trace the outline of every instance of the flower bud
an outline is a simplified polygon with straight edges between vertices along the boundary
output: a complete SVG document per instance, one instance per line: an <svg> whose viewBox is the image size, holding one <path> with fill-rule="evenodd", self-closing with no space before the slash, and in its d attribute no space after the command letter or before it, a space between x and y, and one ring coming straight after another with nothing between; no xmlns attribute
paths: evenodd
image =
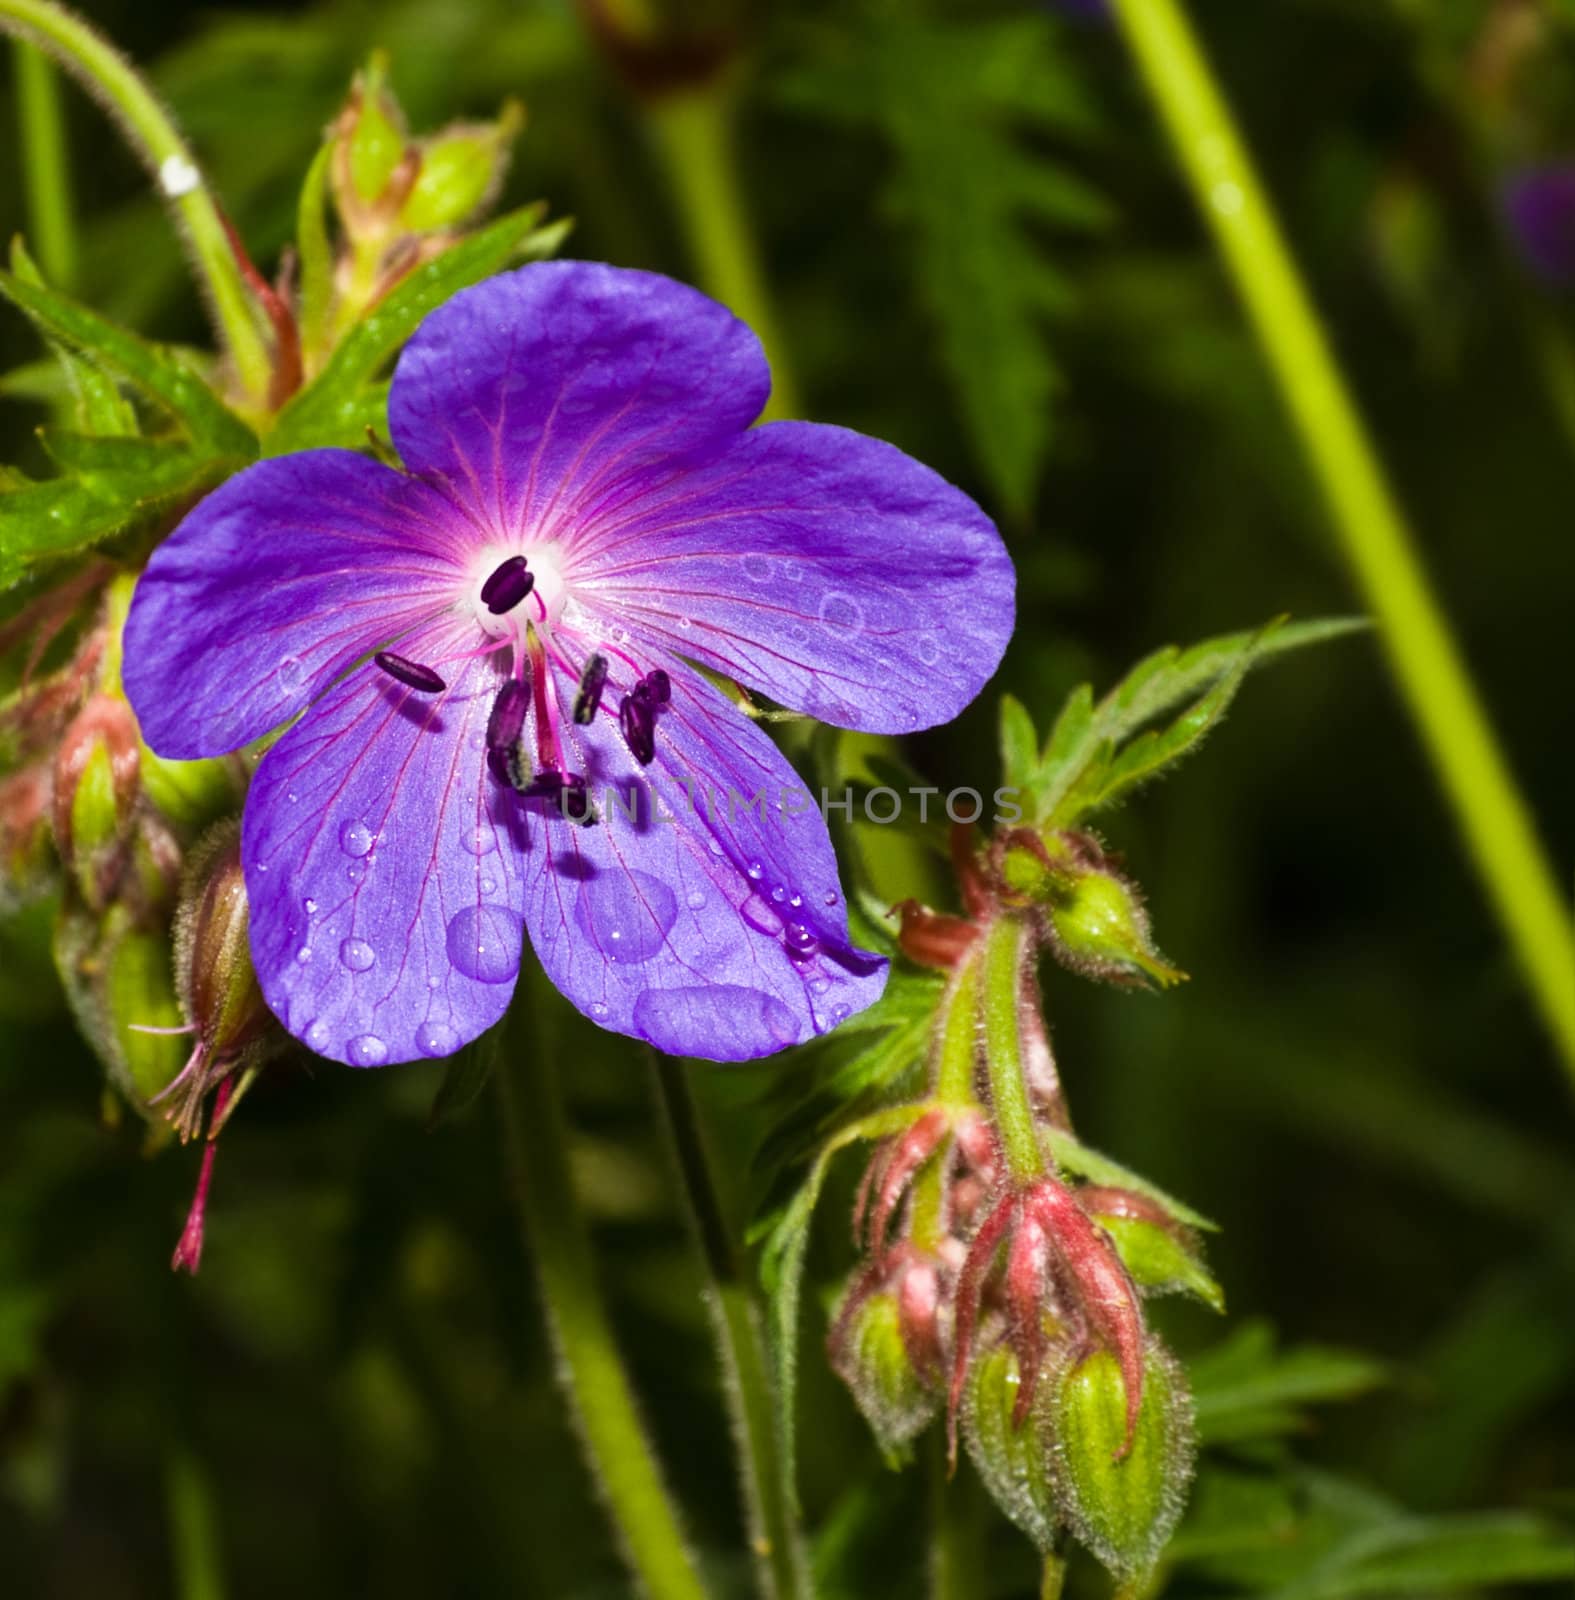
<svg viewBox="0 0 1575 1600"><path fill-rule="evenodd" d="M1050 1387L1049 1414L1054 1431L1056 1480L1064 1515L1079 1540L1111 1571L1123 1576L1140 1575L1152 1567L1179 1519L1195 1453L1191 1405L1180 1367L1156 1339L1150 1338L1145 1347L1142 1404L1127 1447L1127 1395L1120 1364L1107 1350L1096 1349L1068 1367Z"/></svg>
<svg viewBox="0 0 1575 1600"><path fill-rule="evenodd" d="M364 71L356 75L348 101L335 127L336 147L333 174L336 201L345 224L355 232L354 223L376 212L388 212L395 197L388 192L402 166L414 165L407 158L408 137L403 112L387 84L388 57L383 52L374 52ZM402 199L408 179L398 185Z"/></svg>
<svg viewBox="0 0 1575 1600"><path fill-rule="evenodd" d="M270 1019L251 960L248 935L249 911L240 855L239 825L232 821L216 826L192 853L175 922L175 961L179 990L185 1009L210 1060L233 1057L265 1035Z"/></svg>
<svg viewBox="0 0 1575 1600"><path fill-rule="evenodd" d="M124 700L96 693L71 722L56 753L53 776L53 828L57 850L84 903L95 912L104 911L113 896L124 866L135 826L140 792L139 742L134 718Z"/></svg>
<svg viewBox="0 0 1575 1600"><path fill-rule="evenodd" d="M507 100L495 122L454 124L419 142L420 165L413 184L398 214L399 225L412 233L427 233L459 226L488 203L500 187L511 156L511 147L526 123L523 106L517 101Z"/></svg>
<svg viewBox="0 0 1575 1600"><path fill-rule="evenodd" d="M50 881L49 823L50 787L47 771L37 764L0 779L0 916L8 916L21 906L42 896Z"/></svg>
<svg viewBox="0 0 1575 1600"><path fill-rule="evenodd" d="M1146 977L1165 987L1184 980L1186 974L1163 960L1152 939L1147 914L1135 885L1106 864L1054 875L1058 881L1048 896L1048 917L1053 951L1065 966L1091 977L1118 983L1142 983Z"/></svg>
<svg viewBox="0 0 1575 1600"><path fill-rule="evenodd" d="M1053 1454L1041 1406L1034 1407L1019 1425L1016 1419L1022 1378L1018 1357L1009 1344L1001 1343L976 1355L971 1364L962 1408L966 1445L983 1482L1004 1514L1046 1551L1052 1547L1061 1519L1053 1469Z"/></svg>
<svg viewBox="0 0 1575 1600"><path fill-rule="evenodd" d="M1147 1197L1128 1190L1088 1187L1078 1192L1078 1200L1109 1237L1136 1286L1145 1293L1189 1292L1222 1314L1226 1308L1223 1290L1204 1265L1201 1245L1196 1233L1171 1217L1162 1207Z"/></svg>
<svg viewBox="0 0 1575 1600"><path fill-rule="evenodd" d="M832 1365L846 1384L888 1458L901 1458L910 1442L933 1420L940 1407L938 1318L940 1297L937 1271L930 1261L917 1260L904 1264L891 1284L868 1293L857 1278L849 1289L829 1340Z"/></svg>

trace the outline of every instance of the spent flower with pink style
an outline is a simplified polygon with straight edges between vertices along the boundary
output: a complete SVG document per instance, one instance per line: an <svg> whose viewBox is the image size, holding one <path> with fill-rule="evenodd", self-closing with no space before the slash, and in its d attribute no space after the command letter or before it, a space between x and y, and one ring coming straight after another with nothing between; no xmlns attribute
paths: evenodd
<svg viewBox="0 0 1575 1600"><path fill-rule="evenodd" d="M461 293L426 319L399 359L389 400L389 428L404 471L347 450L312 450L258 462L203 501L152 556L126 626L125 685L150 747L174 759L229 752L289 724L259 763L245 806L242 849L255 965L266 1002L289 1030L318 1053L359 1066L449 1054L500 1018L514 990L525 932L551 980L590 1018L672 1053L746 1060L824 1032L880 995L886 964L852 944L834 856L820 809L776 804L801 784L773 742L718 679L840 727L899 734L955 717L998 665L1013 623L1013 569L993 524L967 496L889 444L831 425L756 421L769 391L769 371L755 335L715 301L666 278L586 262L533 264Z"/></svg>

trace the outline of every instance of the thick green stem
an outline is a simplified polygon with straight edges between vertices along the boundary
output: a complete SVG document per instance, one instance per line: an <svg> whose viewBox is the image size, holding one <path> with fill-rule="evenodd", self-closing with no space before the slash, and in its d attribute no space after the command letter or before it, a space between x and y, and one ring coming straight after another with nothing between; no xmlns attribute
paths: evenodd
<svg viewBox="0 0 1575 1600"><path fill-rule="evenodd" d="M756 331L772 367L773 390L765 412L766 417L789 417L799 413L796 389L774 307L750 229L736 163L732 96L725 84L715 83L653 101L645 110L702 286Z"/></svg>
<svg viewBox="0 0 1575 1600"><path fill-rule="evenodd" d="M1203 212L1208 219L1322 489L1333 523L1360 589L1378 622L1390 662L1488 890L1571 1076L1575 1074L1575 926L1402 518L1232 118L1177 0L1115 0L1126 34Z"/></svg>
<svg viewBox="0 0 1575 1600"><path fill-rule="evenodd" d="M505 1062L496 1073L514 1188L526 1239L536 1263L546 1311L570 1403L578 1419L588 1459L639 1585L654 1600L704 1600L705 1593L686 1544L618 1353L607 1309L598 1287L589 1232L574 1191L567 1151L568 1131L551 1052L509 1052L519 1063Z"/></svg>
<svg viewBox="0 0 1575 1600"><path fill-rule="evenodd" d="M1005 914L993 922L985 935L980 1003L993 1119L1010 1175L1017 1184L1026 1186L1044 1175L1045 1168L1025 1077L1019 1017L1023 988L1024 964L1031 951L1030 932L1024 920Z"/></svg>
<svg viewBox="0 0 1575 1600"><path fill-rule="evenodd" d="M757 1307L714 1182L699 1112L683 1065L653 1051L656 1082L691 1223L707 1272L707 1298L723 1372L723 1385L739 1459L744 1503L760 1592L770 1600L788 1600L809 1592L805 1553L787 1490Z"/></svg>
<svg viewBox="0 0 1575 1600"><path fill-rule="evenodd" d="M77 247L66 135L58 79L52 63L43 52L20 38L14 43L20 148L27 210L29 237L46 279L55 286L69 290L74 283L77 267Z"/></svg>
<svg viewBox="0 0 1575 1600"><path fill-rule="evenodd" d="M225 1586L215 1507L209 1484L196 1458L184 1446L171 1447L166 1464L166 1497L170 1531L174 1592L179 1600L224 1600Z"/></svg>
<svg viewBox="0 0 1575 1600"><path fill-rule="evenodd" d="M189 150L166 112L128 62L82 21L47 0L0 0L0 30L20 35L55 56L116 117L134 150L152 173L160 193L169 200L186 239L239 382L249 399L261 404L268 389L272 357L219 210Z"/></svg>

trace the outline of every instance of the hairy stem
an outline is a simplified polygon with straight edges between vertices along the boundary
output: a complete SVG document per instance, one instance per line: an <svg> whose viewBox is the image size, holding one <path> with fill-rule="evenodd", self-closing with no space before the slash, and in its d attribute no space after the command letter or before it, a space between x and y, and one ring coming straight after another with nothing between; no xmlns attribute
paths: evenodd
<svg viewBox="0 0 1575 1600"><path fill-rule="evenodd" d="M1010 1175L1016 1183L1023 1186L1043 1176L1045 1170L1024 1072L1019 1016L1023 984L1023 967L1031 946L1028 925L1019 918L1003 914L992 923L985 936L980 1005L994 1123Z"/></svg>
<svg viewBox="0 0 1575 1600"><path fill-rule="evenodd" d="M1377 619L1390 663L1488 891L1573 1080L1575 1063L1575 927L1534 828L1425 573L1409 533L1224 99L1177 0L1115 0L1125 32L1199 204L1215 236L1312 466L1358 586Z"/></svg>
<svg viewBox="0 0 1575 1600"><path fill-rule="evenodd" d="M174 1592L179 1600L223 1600L226 1593L215 1506L211 1487L194 1455L184 1446L171 1446L166 1459L166 1501L169 1521Z"/></svg>
<svg viewBox="0 0 1575 1600"><path fill-rule="evenodd" d="M643 1591L654 1600L704 1600L704 1593L617 1350L608 1312L598 1285L589 1232L574 1191L567 1153L568 1130L552 1051L534 1051L527 1057L519 1051L496 1072L513 1187L527 1244L534 1258L560 1369L590 1465L629 1562Z"/></svg>
<svg viewBox="0 0 1575 1600"><path fill-rule="evenodd" d="M789 1499L757 1308L714 1182L699 1110L682 1064L653 1051L656 1084L691 1224L707 1273L707 1300L722 1366L723 1386L739 1460L743 1498L760 1591L769 1600L787 1600L809 1593L804 1548Z"/></svg>
<svg viewBox="0 0 1575 1600"><path fill-rule="evenodd" d="M78 256L67 145L59 85L55 69L45 53L20 38L14 45L19 137L29 236L46 279L55 286L70 290L76 275Z"/></svg>
<svg viewBox="0 0 1575 1600"><path fill-rule="evenodd" d="M765 412L766 418L799 415L798 397L774 307L749 224L736 162L732 97L725 83L712 83L649 103L646 113L701 285L756 331L771 364L773 387Z"/></svg>
<svg viewBox="0 0 1575 1600"><path fill-rule="evenodd" d="M269 350L216 201L201 178L193 156L163 107L127 61L87 25L49 0L0 0L0 30L17 34L50 52L113 114L175 212L241 387L251 400L261 403L267 392L271 367Z"/></svg>

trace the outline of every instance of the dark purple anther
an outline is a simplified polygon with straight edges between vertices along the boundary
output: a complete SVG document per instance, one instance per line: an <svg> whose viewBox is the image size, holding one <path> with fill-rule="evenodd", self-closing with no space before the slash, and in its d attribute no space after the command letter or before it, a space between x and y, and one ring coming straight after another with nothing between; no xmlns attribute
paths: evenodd
<svg viewBox="0 0 1575 1600"><path fill-rule="evenodd" d="M643 681L643 686L647 689L651 701L656 705L666 705L671 699L671 683L668 673L663 669L658 668L651 671Z"/></svg>
<svg viewBox="0 0 1575 1600"><path fill-rule="evenodd" d="M373 662L386 673L412 689L425 693L437 693L447 689L446 681L431 668L387 650L375 652Z"/></svg>
<svg viewBox="0 0 1575 1600"><path fill-rule="evenodd" d="M588 659L582 674L572 713L572 720L577 725L585 726L592 722L599 708L609 669L607 658L599 653L592 653Z"/></svg>
<svg viewBox="0 0 1575 1600"><path fill-rule="evenodd" d="M583 824L590 824L596 821L591 805L587 781L582 775L548 770L536 773L533 778L518 790L524 799L543 799L553 802L567 819Z"/></svg>
<svg viewBox="0 0 1575 1600"><path fill-rule="evenodd" d="M486 732L486 743L489 753L496 751L505 752L518 741L522 733L531 698L529 684L511 677L499 689L490 712Z"/></svg>
<svg viewBox="0 0 1575 1600"><path fill-rule="evenodd" d="M640 691L645 688L643 683L635 691L621 701L619 709L620 728L630 751L641 765L649 765L655 754L654 734L655 716L649 695Z"/></svg>
<svg viewBox="0 0 1575 1600"><path fill-rule="evenodd" d="M502 562L482 585L481 598L493 615L507 614L531 593L535 580L523 556L515 555Z"/></svg>

